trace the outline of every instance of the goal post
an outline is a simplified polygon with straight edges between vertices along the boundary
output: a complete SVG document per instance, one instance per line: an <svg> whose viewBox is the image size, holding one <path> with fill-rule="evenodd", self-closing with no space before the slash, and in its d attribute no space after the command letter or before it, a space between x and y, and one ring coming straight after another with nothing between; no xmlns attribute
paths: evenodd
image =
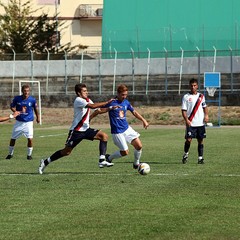
<svg viewBox="0 0 240 240"><path fill-rule="evenodd" d="M39 113L40 121L40 125L42 125L42 114L41 99L41 94L40 81L26 80L20 80L19 83L19 95L23 94L21 93L22 83L28 83L37 84L38 94L38 105ZM33 91L31 88L31 92Z"/></svg>

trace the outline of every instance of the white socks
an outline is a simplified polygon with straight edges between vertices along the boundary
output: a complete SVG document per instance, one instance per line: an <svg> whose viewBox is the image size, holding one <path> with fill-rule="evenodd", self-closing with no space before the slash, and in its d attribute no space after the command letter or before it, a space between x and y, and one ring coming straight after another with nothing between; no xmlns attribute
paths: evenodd
<svg viewBox="0 0 240 240"><path fill-rule="evenodd" d="M141 153L142 155L142 150L143 149L139 150L134 149L134 164L137 165L140 163Z"/></svg>

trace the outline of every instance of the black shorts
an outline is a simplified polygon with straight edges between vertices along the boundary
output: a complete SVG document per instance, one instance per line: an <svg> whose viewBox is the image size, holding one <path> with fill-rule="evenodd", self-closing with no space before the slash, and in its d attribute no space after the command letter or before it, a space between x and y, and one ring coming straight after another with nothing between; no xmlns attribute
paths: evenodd
<svg viewBox="0 0 240 240"><path fill-rule="evenodd" d="M194 138L201 139L206 138L206 133L205 126L193 127L189 126L191 127L186 127L185 139L190 138Z"/></svg>
<svg viewBox="0 0 240 240"><path fill-rule="evenodd" d="M87 140L94 140L94 138L99 131L95 129L89 128L85 131L78 131L70 130L68 136L67 140L65 145L72 148L72 149L79 144L82 140L86 139Z"/></svg>

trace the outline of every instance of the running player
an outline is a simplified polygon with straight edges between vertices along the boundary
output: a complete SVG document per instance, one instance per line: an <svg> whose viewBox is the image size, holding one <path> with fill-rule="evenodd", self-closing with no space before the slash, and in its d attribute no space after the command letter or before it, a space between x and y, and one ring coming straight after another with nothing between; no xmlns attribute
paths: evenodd
<svg viewBox="0 0 240 240"><path fill-rule="evenodd" d="M150 125L133 107L127 99L128 93L128 88L123 84L118 86L117 91L117 95L116 99L102 108L98 109L91 115L91 119L99 114L106 113L104 112L109 112L109 116L112 137L114 144L120 149L110 155L108 153L106 156L108 162L112 162L115 159L123 157L129 154L128 143L130 143L134 148L134 156L133 169L137 169L140 162L142 151L142 144L140 138L139 139L140 134L133 129L129 124L126 118L126 113L128 109L137 119L141 120L145 129ZM109 108L111 109L110 112Z"/></svg>
<svg viewBox="0 0 240 240"><path fill-rule="evenodd" d="M182 161L183 164L187 163L189 151L192 139L192 138L196 138L198 142L198 164L204 164L203 151L204 149L203 140L206 136L205 125L208 121L208 109L206 104L204 95L198 92L198 81L195 79L191 79L189 82L190 92L184 95L182 99L182 115L186 124L186 128L184 150Z"/></svg>
<svg viewBox="0 0 240 240"><path fill-rule="evenodd" d="M16 118L16 122L13 127L11 141L10 139L9 149L9 153L6 158L7 159L11 159L13 156L15 143L18 138L23 135L27 138L27 158L28 160L32 160L33 143L33 128L34 112L36 116L36 122L39 123L40 121L37 104L36 99L32 96L30 96L30 86L28 85L23 85L21 91L22 89L22 95L16 96L14 98L11 103L10 107L13 112L17 111L21 113Z"/></svg>
<svg viewBox="0 0 240 240"><path fill-rule="evenodd" d="M85 84L75 84L75 92L77 96L74 102L74 118L67 138L66 143L64 148L55 152L49 157L45 159L40 160L40 165L38 170L40 174L43 174L44 168L52 162L57 160L65 156L70 155L73 149L84 139L93 141L94 140L100 140L99 147L99 166L100 168L113 166L113 163L107 162L105 158L107 146L108 136L106 133L100 130L90 128L89 121L90 109L98 108L111 102L114 99L110 99L109 101L97 103L93 103L88 97L88 93L87 88Z"/></svg>

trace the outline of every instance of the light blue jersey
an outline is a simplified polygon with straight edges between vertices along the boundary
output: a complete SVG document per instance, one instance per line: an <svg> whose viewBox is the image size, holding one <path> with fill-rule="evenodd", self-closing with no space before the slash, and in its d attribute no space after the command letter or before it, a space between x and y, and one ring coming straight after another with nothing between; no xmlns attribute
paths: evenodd
<svg viewBox="0 0 240 240"><path fill-rule="evenodd" d="M10 106L17 109L15 110L20 112L20 115L16 117L16 120L24 122L29 122L34 120L34 110L37 106L36 100L34 97L30 96L26 99L25 98L24 100L22 95L18 96L16 96L12 101Z"/></svg>
<svg viewBox="0 0 240 240"><path fill-rule="evenodd" d="M117 100L114 100L110 103L105 106L105 107L116 106L120 106L120 108L113 109L108 112L109 116L110 123L111 129L111 133L114 134L122 133L126 131L128 129L129 125L126 118L126 114L127 110L131 111L132 113L134 110L134 109L128 100L126 98L125 100L121 102L116 99Z"/></svg>

